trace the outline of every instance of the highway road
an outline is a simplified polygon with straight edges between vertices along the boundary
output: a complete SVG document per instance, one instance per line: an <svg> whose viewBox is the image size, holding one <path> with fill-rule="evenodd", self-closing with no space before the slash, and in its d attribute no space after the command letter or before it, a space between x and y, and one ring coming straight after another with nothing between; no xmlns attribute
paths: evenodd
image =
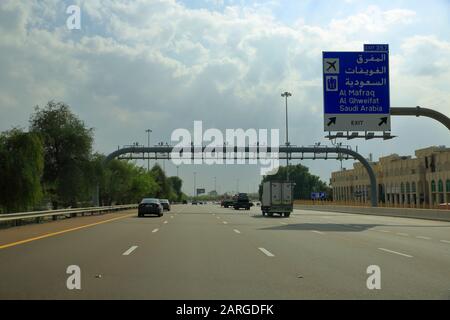
<svg viewBox="0 0 450 320"><path fill-rule="evenodd" d="M101 216L77 218L0 230L0 299L7 299L427 299L450 299L450 223L446 222L325 212L296 210L290 218L262 217L257 206L248 211L236 211L215 205L175 205L162 217L138 218L135 210ZM81 290L68 290L66 285L68 265L78 265L81 270ZM366 272L369 265L378 265L381 272L381 289L369 290L365 284L370 275Z"/></svg>

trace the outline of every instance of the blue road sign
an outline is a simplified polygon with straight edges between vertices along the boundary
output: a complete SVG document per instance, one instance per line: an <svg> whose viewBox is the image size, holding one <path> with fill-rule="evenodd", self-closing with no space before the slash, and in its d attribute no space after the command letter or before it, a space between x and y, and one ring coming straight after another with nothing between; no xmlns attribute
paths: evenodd
<svg viewBox="0 0 450 320"><path fill-rule="evenodd" d="M322 200L327 198L327 194L324 192L311 192L311 199L313 200L317 200L322 199Z"/></svg>
<svg viewBox="0 0 450 320"><path fill-rule="evenodd" d="M365 45L365 51L359 52L323 52L323 76L324 98L324 123L325 131L390 131L389 60L388 45Z"/></svg>

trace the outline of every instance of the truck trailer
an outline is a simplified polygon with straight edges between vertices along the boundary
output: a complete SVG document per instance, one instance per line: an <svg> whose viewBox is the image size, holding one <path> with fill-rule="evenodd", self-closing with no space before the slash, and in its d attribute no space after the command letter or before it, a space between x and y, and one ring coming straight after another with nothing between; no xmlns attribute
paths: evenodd
<svg viewBox="0 0 450 320"><path fill-rule="evenodd" d="M293 209L293 190L296 183L284 181L267 181L263 183L263 191L262 196L261 207L262 215L265 216L266 214L271 217L275 213L281 216L289 217Z"/></svg>

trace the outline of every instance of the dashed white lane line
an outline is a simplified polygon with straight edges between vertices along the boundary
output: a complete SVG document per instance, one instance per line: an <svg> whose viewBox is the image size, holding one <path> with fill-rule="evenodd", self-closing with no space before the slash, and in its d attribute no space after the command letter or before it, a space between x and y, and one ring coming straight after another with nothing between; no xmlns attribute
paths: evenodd
<svg viewBox="0 0 450 320"><path fill-rule="evenodd" d="M168 223L168 222L167 220L162 223L166 224Z"/></svg>
<svg viewBox="0 0 450 320"><path fill-rule="evenodd" d="M240 234L241 232L239 230L235 229L233 229L235 233Z"/></svg>
<svg viewBox="0 0 450 320"><path fill-rule="evenodd" d="M138 248L138 246L133 246L131 247L122 254L125 256L131 254L134 250Z"/></svg>
<svg viewBox="0 0 450 320"><path fill-rule="evenodd" d="M287 225L289 224L285 222L280 222L280 224Z"/></svg>
<svg viewBox="0 0 450 320"><path fill-rule="evenodd" d="M432 238L424 236L416 236L416 238L426 240L431 240Z"/></svg>
<svg viewBox="0 0 450 320"><path fill-rule="evenodd" d="M413 258L413 256L403 253L398 252L391 250L383 248L378 248L378 249L386 252L395 254L410 258Z"/></svg>
<svg viewBox="0 0 450 320"><path fill-rule="evenodd" d="M389 233L392 231L382 230L378 230L380 232L385 233Z"/></svg>
<svg viewBox="0 0 450 320"><path fill-rule="evenodd" d="M159 229L157 228L153 230L152 229L152 233L155 233L159 231Z"/></svg>
<svg viewBox="0 0 450 320"><path fill-rule="evenodd" d="M228 224L228 222L227 221L223 221L223 224Z"/></svg>
<svg viewBox="0 0 450 320"><path fill-rule="evenodd" d="M319 231L315 230L311 230L311 232L319 234L324 234L324 232Z"/></svg>
<svg viewBox="0 0 450 320"><path fill-rule="evenodd" d="M274 257L274 254L273 254L264 248L261 247L257 249L259 249L259 250L269 257Z"/></svg>
<svg viewBox="0 0 450 320"><path fill-rule="evenodd" d="M170 216L170 218L174 218L174 216Z"/></svg>
<svg viewBox="0 0 450 320"><path fill-rule="evenodd" d="M409 234L405 233L396 233L397 235L404 236L409 236Z"/></svg>
<svg viewBox="0 0 450 320"><path fill-rule="evenodd" d="M450 245L450 241L448 240L440 240L440 242L447 243L449 243Z"/></svg>

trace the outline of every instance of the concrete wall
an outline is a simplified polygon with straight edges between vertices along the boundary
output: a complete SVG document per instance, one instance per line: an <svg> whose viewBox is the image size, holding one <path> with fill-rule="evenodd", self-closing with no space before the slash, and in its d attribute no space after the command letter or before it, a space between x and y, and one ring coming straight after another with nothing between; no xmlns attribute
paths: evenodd
<svg viewBox="0 0 450 320"><path fill-rule="evenodd" d="M294 209L308 210L336 212L358 214L375 215L388 216L423 219L432 220L450 221L450 210L417 209L403 208L382 208L362 207L342 206L320 205L294 205Z"/></svg>

